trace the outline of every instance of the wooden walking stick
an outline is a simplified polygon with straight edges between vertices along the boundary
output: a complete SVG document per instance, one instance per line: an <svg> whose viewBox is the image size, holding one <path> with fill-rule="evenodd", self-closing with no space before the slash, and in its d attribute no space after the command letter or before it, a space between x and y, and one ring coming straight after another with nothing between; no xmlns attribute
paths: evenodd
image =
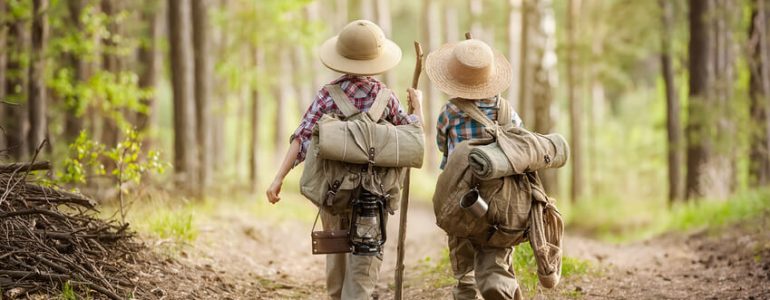
<svg viewBox="0 0 770 300"><path fill-rule="evenodd" d="M407 215L409 202L410 180L410 169L407 169L404 180L404 185L401 197L400 218L398 242L395 281L395 300L402 300L404 267L404 248L407 225ZM412 83L412 88L417 89L420 75L422 70L423 52L420 43L415 41L416 63ZM414 110L410 101L409 109L409 113L412 114Z"/></svg>

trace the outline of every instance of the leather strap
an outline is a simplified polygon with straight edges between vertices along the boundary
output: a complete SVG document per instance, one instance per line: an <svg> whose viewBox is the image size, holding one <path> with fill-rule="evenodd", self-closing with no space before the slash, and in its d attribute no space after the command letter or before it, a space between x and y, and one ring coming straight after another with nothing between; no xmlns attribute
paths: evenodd
<svg viewBox="0 0 770 300"><path fill-rule="evenodd" d="M325 85L325 88L332 98L332 99L335 104L340 110L346 118L356 114L360 112L351 102L339 85L330 85Z"/></svg>
<svg viewBox="0 0 770 300"><path fill-rule="evenodd" d="M386 88L381 88L375 99L375 100L370 109L368 113L370 117L374 122L378 122L382 116L389 102L391 94L391 90Z"/></svg>
<svg viewBox="0 0 770 300"><path fill-rule="evenodd" d="M475 104L474 100L470 100L459 98L454 98L449 101L466 113L474 120L480 123L485 127L494 127L495 123L487 117L487 115L480 110ZM498 96L497 105L498 111L497 118L498 125L505 126L512 124L510 106L504 98Z"/></svg>

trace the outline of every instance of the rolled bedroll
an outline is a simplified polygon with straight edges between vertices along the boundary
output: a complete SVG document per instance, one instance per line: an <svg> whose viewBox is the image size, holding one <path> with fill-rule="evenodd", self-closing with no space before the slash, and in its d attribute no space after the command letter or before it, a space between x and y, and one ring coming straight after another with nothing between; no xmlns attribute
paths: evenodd
<svg viewBox="0 0 770 300"><path fill-rule="evenodd" d="M521 128L512 128L500 133L496 142L475 147L471 150L468 156L470 168L479 179L487 180L536 171L547 168L557 168L565 165L569 155L569 147L565 139L559 134L544 135L530 132Z"/></svg>

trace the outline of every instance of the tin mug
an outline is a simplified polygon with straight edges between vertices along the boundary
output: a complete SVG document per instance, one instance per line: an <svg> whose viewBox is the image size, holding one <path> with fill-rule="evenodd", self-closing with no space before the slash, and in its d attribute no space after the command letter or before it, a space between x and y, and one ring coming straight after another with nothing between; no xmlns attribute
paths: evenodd
<svg viewBox="0 0 770 300"><path fill-rule="evenodd" d="M473 188L468 192L461 197L460 207L471 213L473 215L479 218L483 218L486 214L488 210L488 205L485 200L481 197L479 192L477 188Z"/></svg>

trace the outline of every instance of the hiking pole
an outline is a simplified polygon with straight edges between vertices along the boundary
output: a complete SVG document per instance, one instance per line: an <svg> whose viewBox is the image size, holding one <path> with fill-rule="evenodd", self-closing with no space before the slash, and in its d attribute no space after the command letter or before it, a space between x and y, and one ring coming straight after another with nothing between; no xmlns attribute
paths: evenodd
<svg viewBox="0 0 770 300"><path fill-rule="evenodd" d="M407 168L403 185L404 185L401 197L400 218L397 254L395 281L395 300L402 300L404 267L404 248L407 224L407 214L409 202L410 180L410 168ZM422 68L423 51L420 43L415 41L414 43L416 55L416 63L411 87L417 90L420 75ZM415 111L410 102L409 109L409 114L411 114Z"/></svg>

